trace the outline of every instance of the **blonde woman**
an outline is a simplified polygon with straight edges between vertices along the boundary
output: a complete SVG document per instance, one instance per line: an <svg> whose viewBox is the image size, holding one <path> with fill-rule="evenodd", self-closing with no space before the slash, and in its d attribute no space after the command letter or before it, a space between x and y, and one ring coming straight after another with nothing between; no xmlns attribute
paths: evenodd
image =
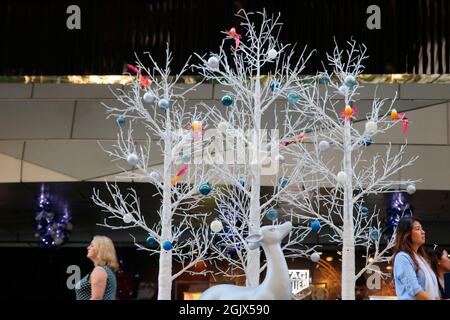
<svg viewBox="0 0 450 320"><path fill-rule="evenodd" d="M118 264L114 244L110 238L103 236L95 236L87 248L88 251L87 256L95 265L94 269L81 280L76 287L76 300L114 300L116 295L116 278L115 273L118 268Z"/></svg>

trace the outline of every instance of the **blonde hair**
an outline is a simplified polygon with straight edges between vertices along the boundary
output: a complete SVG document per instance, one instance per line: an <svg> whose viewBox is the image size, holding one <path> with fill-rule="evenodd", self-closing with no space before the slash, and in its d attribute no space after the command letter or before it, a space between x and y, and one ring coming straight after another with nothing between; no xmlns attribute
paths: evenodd
<svg viewBox="0 0 450 320"><path fill-rule="evenodd" d="M94 236L92 243L94 244L97 254L96 265L106 264L114 271L118 270L119 266L114 245L111 239L105 236Z"/></svg>

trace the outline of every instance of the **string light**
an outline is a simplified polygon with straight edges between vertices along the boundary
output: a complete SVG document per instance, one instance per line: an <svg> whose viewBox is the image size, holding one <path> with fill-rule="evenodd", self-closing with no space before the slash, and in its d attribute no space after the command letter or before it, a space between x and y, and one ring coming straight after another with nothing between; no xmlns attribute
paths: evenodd
<svg viewBox="0 0 450 320"><path fill-rule="evenodd" d="M48 197L42 192L38 198L38 204L34 224L36 232L35 235L38 239L39 246L48 248L60 246L68 240L69 234L72 228L71 222L72 218L67 208L64 208L62 215L55 213L53 204Z"/></svg>

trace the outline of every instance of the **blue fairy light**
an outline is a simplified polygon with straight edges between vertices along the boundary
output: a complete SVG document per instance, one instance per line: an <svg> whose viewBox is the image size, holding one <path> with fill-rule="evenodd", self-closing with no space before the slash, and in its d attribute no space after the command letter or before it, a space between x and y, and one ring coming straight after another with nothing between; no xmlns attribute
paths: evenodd
<svg viewBox="0 0 450 320"><path fill-rule="evenodd" d="M72 218L67 208L64 208L63 214L55 213L53 204L48 197L43 194L41 194L38 201L38 204L33 225L36 231L35 235L38 239L39 246L45 248L57 247L63 244L68 240L70 231L72 230L72 224L71 222Z"/></svg>

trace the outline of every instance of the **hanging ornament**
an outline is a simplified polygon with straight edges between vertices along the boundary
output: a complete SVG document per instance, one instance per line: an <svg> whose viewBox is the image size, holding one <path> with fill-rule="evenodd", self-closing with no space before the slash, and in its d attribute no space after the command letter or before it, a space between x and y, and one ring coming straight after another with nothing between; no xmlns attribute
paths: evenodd
<svg viewBox="0 0 450 320"><path fill-rule="evenodd" d="M232 96L228 95L224 95L223 97L222 95L221 102L223 106L228 107L232 105L233 104L233 100Z"/></svg>
<svg viewBox="0 0 450 320"><path fill-rule="evenodd" d="M150 178L154 181L156 181L154 182L160 181L161 177L162 176L158 173L160 172L154 171L153 170L150 174Z"/></svg>
<svg viewBox="0 0 450 320"><path fill-rule="evenodd" d="M373 229L370 233L370 239L373 241L377 241L379 237L379 234L377 230L375 229Z"/></svg>
<svg viewBox="0 0 450 320"><path fill-rule="evenodd" d="M202 126L202 125L201 121L196 121L198 120L191 122L191 128L194 134L194 141L196 141L198 140L200 135L204 130Z"/></svg>
<svg viewBox="0 0 450 320"><path fill-rule="evenodd" d="M349 88L351 89L358 84L357 83L357 82L354 76L352 75L347 75L344 80L344 84Z"/></svg>
<svg viewBox="0 0 450 320"><path fill-rule="evenodd" d="M127 64L128 68L134 72L138 75L139 75L139 80L141 84L142 87L145 88L151 86L152 82L147 76L143 76L139 70L137 68L130 64Z"/></svg>
<svg viewBox="0 0 450 320"><path fill-rule="evenodd" d="M208 60L208 62L207 62L209 67L213 69L217 69L219 67L220 63L220 62L217 56L213 55L215 56L211 56Z"/></svg>
<svg viewBox="0 0 450 320"><path fill-rule="evenodd" d="M181 159L184 164L188 164L191 160L191 155L189 154L183 154L181 158Z"/></svg>
<svg viewBox="0 0 450 320"><path fill-rule="evenodd" d="M207 183L202 183L199 187L199 191L201 194L206 196L207 195L211 192L212 188L211 184Z"/></svg>
<svg viewBox="0 0 450 320"><path fill-rule="evenodd" d="M361 207L360 211L361 215L365 216L367 215L369 211L367 207Z"/></svg>
<svg viewBox="0 0 450 320"><path fill-rule="evenodd" d="M315 253L311 254L310 258L313 262L317 263L320 259L320 255L317 252L313 252Z"/></svg>
<svg viewBox="0 0 450 320"><path fill-rule="evenodd" d="M140 82L143 89L144 88L151 86L152 82L149 77L145 76L141 76L140 78Z"/></svg>
<svg viewBox="0 0 450 320"><path fill-rule="evenodd" d="M277 80L272 80L269 85L270 89L273 91L279 90L281 86L280 82L276 81Z"/></svg>
<svg viewBox="0 0 450 320"><path fill-rule="evenodd" d="M303 141L305 137L305 132L301 132L303 133L300 133L298 137L295 140L285 141L280 142L281 145L284 146L289 146L290 144L294 144L299 142L303 142Z"/></svg>
<svg viewBox="0 0 450 320"><path fill-rule="evenodd" d="M148 236L146 240L147 244L152 245L154 245L156 243L156 239L154 237L150 236Z"/></svg>
<svg viewBox="0 0 450 320"><path fill-rule="evenodd" d="M312 221L310 226L312 231L316 233L319 231L321 226L319 221L316 219Z"/></svg>
<svg viewBox="0 0 450 320"><path fill-rule="evenodd" d="M371 138L369 137L363 137L361 141L361 144L367 147L370 146L373 142Z"/></svg>
<svg viewBox="0 0 450 320"><path fill-rule="evenodd" d="M398 120L400 119L398 113L396 109L392 109L391 112L391 120Z"/></svg>
<svg viewBox="0 0 450 320"><path fill-rule="evenodd" d="M117 123L120 128L122 128L125 126L126 120L125 122L125 117L123 116L119 116L116 120Z"/></svg>
<svg viewBox="0 0 450 320"><path fill-rule="evenodd" d="M347 105L341 113L341 117L345 118L345 120L349 121L351 118L357 114L357 109Z"/></svg>
<svg viewBox="0 0 450 320"><path fill-rule="evenodd" d="M344 171L340 171L337 176L337 180L339 183L343 184L345 183L347 179L347 175Z"/></svg>
<svg viewBox="0 0 450 320"><path fill-rule="evenodd" d="M169 102L168 100L163 98L158 101L158 107L163 110L165 111L166 110L169 108Z"/></svg>
<svg viewBox="0 0 450 320"><path fill-rule="evenodd" d="M409 184L411 185L408 185L406 189L408 194L412 195L413 194L416 192L416 186L413 184Z"/></svg>
<svg viewBox="0 0 450 320"><path fill-rule="evenodd" d="M289 182L289 178L285 176L281 177L279 179L279 185L281 188L285 188L288 184Z"/></svg>
<svg viewBox="0 0 450 320"><path fill-rule="evenodd" d="M278 54L277 50L274 49L274 48L270 48L272 49L268 50L267 55L270 60L272 60L276 58Z"/></svg>
<svg viewBox="0 0 450 320"><path fill-rule="evenodd" d="M215 219L215 220L211 222L210 227L213 232L217 233L223 230L223 225L221 221L217 219Z"/></svg>
<svg viewBox="0 0 450 320"><path fill-rule="evenodd" d="M293 91L292 91L287 94L287 99L288 103L293 104L297 103L299 99L299 96L297 92Z"/></svg>
<svg viewBox="0 0 450 320"><path fill-rule="evenodd" d="M402 113L400 117L402 121L402 132L405 134L406 133L408 129L408 125L409 123L408 118L407 118L405 113Z"/></svg>
<svg viewBox="0 0 450 320"><path fill-rule="evenodd" d="M241 177L238 178L239 185L240 184L243 188L245 185L245 178L241 176Z"/></svg>
<svg viewBox="0 0 450 320"><path fill-rule="evenodd" d="M324 152L328 150L329 150L330 146L330 143L328 141L324 140L322 140L321 142L320 140L318 147L319 151Z"/></svg>
<svg viewBox="0 0 450 320"><path fill-rule="evenodd" d="M127 157L127 162L132 166L134 166L138 164L139 160L138 156L134 153L130 153Z"/></svg>
<svg viewBox="0 0 450 320"><path fill-rule="evenodd" d="M191 123L191 127L194 132L196 131L200 131L202 128L202 123L199 121L194 121Z"/></svg>
<svg viewBox="0 0 450 320"><path fill-rule="evenodd" d="M184 165L179 171L173 179L172 177L172 186L175 186L178 182L182 175L188 170L188 166L186 165Z"/></svg>
<svg viewBox="0 0 450 320"><path fill-rule="evenodd" d="M156 97L153 93L149 91L150 92L146 92L143 96L144 103L145 102L147 103L151 103L155 102L156 98Z"/></svg>
<svg viewBox="0 0 450 320"><path fill-rule="evenodd" d="M372 135L377 131L378 127L376 122L372 120L370 120L366 122L365 127L365 133L371 135Z"/></svg>
<svg viewBox="0 0 450 320"><path fill-rule="evenodd" d="M241 35L240 35L236 32L235 28L231 28L229 31L225 31L225 33L229 36L226 38L230 38L235 40L235 50L237 50L239 46L239 42L241 37Z"/></svg>
<svg viewBox="0 0 450 320"><path fill-rule="evenodd" d="M403 113L399 114L396 109L392 109L391 112L391 120L401 120L402 122L402 131L404 134L406 133L408 129L409 121L405 113Z"/></svg>
<svg viewBox="0 0 450 320"><path fill-rule="evenodd" d="M162 247L164 250L169 251L173 248L172 242L167 240L163 242Z"/></svg>
<svg viewBox="0 0 450 320"><path fill-rule="evenodd" d="M124 223L128 224L132 222L134 219L132 214L130 213L128 213L124 215L122 219L123 219Z"/></svg>
<svg viewBox="0 0 450 320"><path fill-rule="evenodd" d="M278 211L276 209L272 208L271 208L267 210L266 215L267 219L272 220L270 221L274 221L278 219Z"/></svg>

